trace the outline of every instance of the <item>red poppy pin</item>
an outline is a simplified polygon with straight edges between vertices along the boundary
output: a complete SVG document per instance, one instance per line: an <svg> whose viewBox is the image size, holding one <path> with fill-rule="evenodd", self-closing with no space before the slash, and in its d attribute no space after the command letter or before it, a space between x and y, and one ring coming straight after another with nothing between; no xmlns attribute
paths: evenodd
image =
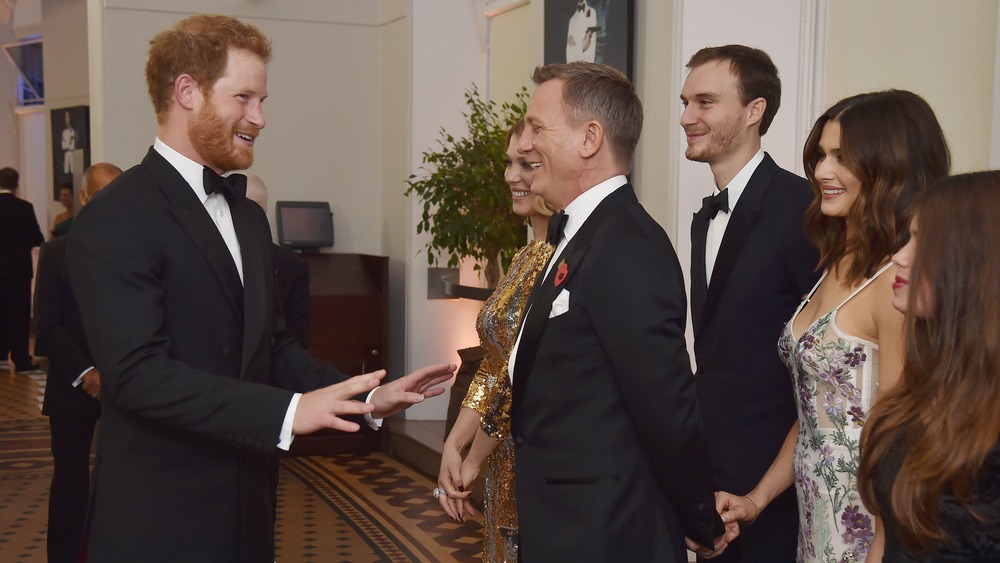
<svg viewBox="0 0 1000 563"><path fill-rule="evenodd" d="M554 286L558 287L561 285L568 275L568 265L565 260L562 260L557 267L556 274L554 278Z"/></svg>

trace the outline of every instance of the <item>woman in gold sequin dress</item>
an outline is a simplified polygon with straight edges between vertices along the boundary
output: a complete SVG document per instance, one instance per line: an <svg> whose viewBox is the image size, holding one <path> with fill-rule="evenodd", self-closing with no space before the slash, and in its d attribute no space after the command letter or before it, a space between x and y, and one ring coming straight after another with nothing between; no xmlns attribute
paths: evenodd
<svg viewBox="0 0 1000 563"><path fill-rule="evenodd" d="M529 294L551 255L554 248L545 242L548 220L552 213L540 198L530 194L531 166L515 149L525 124L521 120L508 133L505 179L512 192L514 213L526 218L535 238L512 258L508 271L484 306L477 319L477 331L486 354L471 384L456 422L445 442L438 486L443 491L439 498L443 508L454 520L463 520L467 514L472 514L469 485L474 481L486 459L486 482L484 494L484 562L517 562L517 519L513 486L514 450L510 435L511 384L508 375L508 359L515 342ZM471 441L472 445L464 461L461 453Z"/></svg>

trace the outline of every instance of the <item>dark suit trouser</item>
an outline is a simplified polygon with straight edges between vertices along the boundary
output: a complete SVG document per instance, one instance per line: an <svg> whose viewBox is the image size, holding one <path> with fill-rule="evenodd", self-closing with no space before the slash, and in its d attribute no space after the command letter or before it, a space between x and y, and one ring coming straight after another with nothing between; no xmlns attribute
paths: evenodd
<svg viewBox="0 0 1000 563"><path fill-rule="evenodd" d="M98 416L94 415L51 415L49 420L51 431L51 447L54 460L54 467L49 499L47 551L49 563L66 562L78 563L81 559L89 495L89 469L91 445Z"/></svg>
<svg viewBox="0 0 1000 563"><path fill-rule="evenodd" d="M774 500L753 524L748 525L740 523L740 537L728 546L725 552L716 558L709 560L699 557L699 563L787 563L796 562L798 529L798 513L796 493L794 485Z"/></svg>
<svg viewBox="0 0 1000 563"><path fill-rule="evenodd" d="M29 353L30 307L30 297L31 277L14 277L0 276L0 359L5 360L9 351L12 362L19 368L23 368L32 362L32 358Z"/></svg>

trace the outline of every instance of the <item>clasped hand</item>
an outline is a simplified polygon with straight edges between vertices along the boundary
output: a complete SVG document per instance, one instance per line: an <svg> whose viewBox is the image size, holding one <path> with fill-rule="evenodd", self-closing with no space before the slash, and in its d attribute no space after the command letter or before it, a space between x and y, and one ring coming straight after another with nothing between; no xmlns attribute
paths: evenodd
<svg viewBox="0 0 1000 563"><path fill-rule="evenodd" d="M687 548L703 558L710 559L722 554L731 542L739 536L740 531L738 522L750 520L749 515L743 503L742 498L720 491L715 493L716 499L716 509L725 526L725 533L714 540L714 546L703 546L685 537Z"/></svg>

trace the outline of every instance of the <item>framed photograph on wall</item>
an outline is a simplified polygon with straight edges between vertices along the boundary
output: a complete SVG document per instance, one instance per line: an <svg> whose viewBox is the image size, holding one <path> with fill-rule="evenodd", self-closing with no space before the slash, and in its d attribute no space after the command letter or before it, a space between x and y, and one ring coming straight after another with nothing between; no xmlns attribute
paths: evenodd
<svg viewBox="0 0 1000 563"><path fill-rule="evenodd" d="M74 195L79 187L85 169L90 166L89 121L89 106L76 106L51 110L50 119L51 123L53 166L53 201L58 201L61 187L66 184L72 184Z"/></svg>
<svg viewBox="0 0 1000 563"><path fill-rule="evenodd" d="M546 0L544 10L544 41L545 49L544 60L546 64L570 62L579 60L607 64L620 70L632 79L633 30L634 0Z"/></svg>

